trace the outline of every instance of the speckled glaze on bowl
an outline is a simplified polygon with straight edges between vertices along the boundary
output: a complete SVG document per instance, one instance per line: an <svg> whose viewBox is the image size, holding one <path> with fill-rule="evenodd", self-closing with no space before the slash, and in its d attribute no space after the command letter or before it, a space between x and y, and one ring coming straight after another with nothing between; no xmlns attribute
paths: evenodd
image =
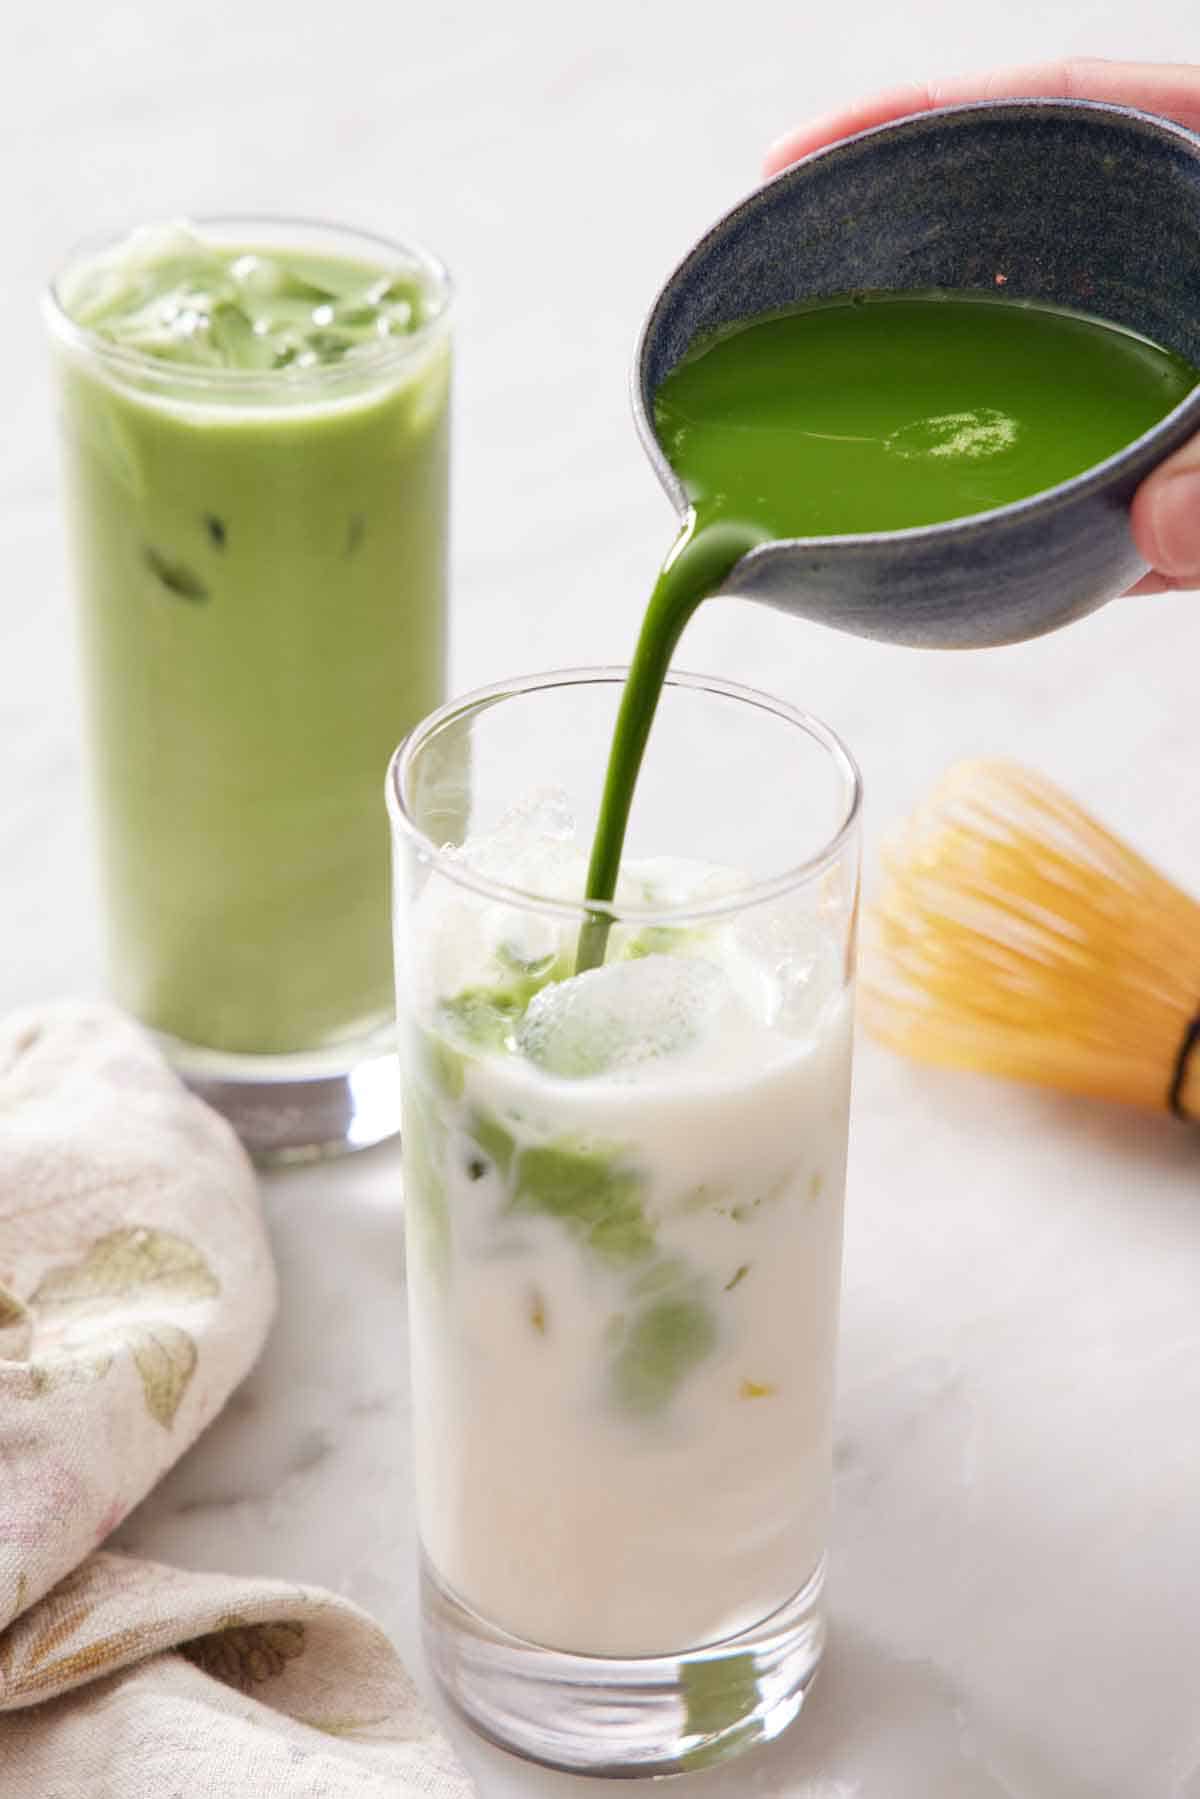
<svg viewBox="0 0 1200 1799"><path fill-rule="evenodd" d="M1140 333L1200 365L1200 137L1168 121L1129 109L1081 101L1031 99L954 107L875 128L808 156L738 204L701 239L667 280L647 318L637 347L633 383L637 427L659 478L681 514L688 501L653 432L652 395L697 335L806 300L864 290L968 290L1068 306ZM863 636L920 647L983 647L1033 638L1087 614L1126 589L1145 569L1129 533L1128 508L1142 477L1200 428L1200 388L1151 430L1083 474L1021 502L946 523L890 532L784 540L761 545L740 560L722 589Z"/></svg>

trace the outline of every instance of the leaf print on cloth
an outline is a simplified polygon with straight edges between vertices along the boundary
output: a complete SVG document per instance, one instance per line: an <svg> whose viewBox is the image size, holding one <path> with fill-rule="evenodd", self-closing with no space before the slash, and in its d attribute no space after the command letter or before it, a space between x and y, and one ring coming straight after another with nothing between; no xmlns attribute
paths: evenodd
<svg viewBox="0 0 1200 1799"><path fill-rule="evenodd" d="M8 1288L0 1283L0 1359L23 1360L27 1354L32 1328L32 1321L27 1309Z"/></svg>
<svg viewBox="0 0 1200 1799"><path fill-rule="evenodd" d="M88 1620L94 1610L90 1604L82 1603L70 1609L63 1609L52 1616L52 1622L24 1645L23 1667L27 1670L36 1670L73 1637Z"/></svg>
<svg viewBox="0 0 1200 1799"><path fill-rule="evenodd" d="M0 1332L27 1322L27 1309L10 1291L0 1285Z"/></svg>
<svg viewBox="0 0 1200 1799"><path fill-rule="evenodd" d="M144 1647L144 1631L138 1627L129 1627L89 1641L79 1648L49 1660L52 1650L59 1647L87 1621L87 1613L69 1620L70 1628L55 1629L53 1640L32 1656L24 1657L12 1652L25 1646L16 1640L0 1644L0 1694L6 1710L53 1695L84 1680L104 1676L121 1668Z"/></svg>
<svg viewBox="0 0 1200 1799"><path fill-rule="evenodd" d="M111 1368L114 1357L113 1349L103 1346L108 1339L102 1337L97 1347L93 1329L80 1332L63 1334L60 1347L51 1347L43 1351L41 1358L30 1363L30 1381L34 1395L40 1395L66 1385L82 1385L102 1379Z"/></svg>
<svg viewBox="0 0 1200 1799"><path fill-rule="evenodd" d="M199 1357L194 1340L185 1330L172 1323L137 1329L129 1333L128 1340L141 1379L147 1409L165 1429L170 1427Z"/></svg>
<svg viewBox="0 0 1200 1799"><path fill-rule="evenodd" d="M218 1630L182 1646L182 1653L211 1676L243 1691L281 1675L288 1663L300 1657L305 1649L305 1627L302 1623L286 1621L250 1624L236 1614L229 1614Z"/></svg>
<svg viewBox="0 0 1200 1799"><path fill-rule="evenodd" d="M183 1237L142 1227L115 1229L93 1243L81 1260L47 1271L27 1303L35 1321L31 1376L36 1393L65 1384L103 1379L122 1350L129 1354L140 1378L146 1410L165 1429L170 1428L199 1359L194 1339L175 1316L182 1308L217 1297L221 1287L202 1255Z"/></svg>
<svg viewBox="0 0 1200 1799"><path fill-rule="evenodd" d="M29 1617L0 1636L0 1691L9 1705L14 1695L33 1696L57 1685L62 1671L99 1670L105 1663L102 1649L97 1657L94 1643L79 1640L95 1611L93 1600L68 1579L58 1587L53 1604L33 1610Z"/></svg>
<svg viewBox="0 0 1200 1799"><path fill-rule="evenodd" d="M133 1301L141 1306L158 1298L189 1301L216 1296L220 1286L201 1254L186 1240L173 1234L142 1227L128 1227L115 1230L94 1242L82 1261L47 1272L28 1302L42 1311L50 1307L86 1307L120 1305L123 1310Z"/></svg>

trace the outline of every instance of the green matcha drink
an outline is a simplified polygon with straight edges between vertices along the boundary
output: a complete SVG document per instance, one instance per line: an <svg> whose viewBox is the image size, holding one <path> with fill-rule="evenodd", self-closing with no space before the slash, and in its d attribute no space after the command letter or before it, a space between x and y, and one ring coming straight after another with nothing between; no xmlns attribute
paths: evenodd
<svg viewBox="0 0 1200 1799"><path fill-rule="evenodd" d="M1072 478L1129 443L1167 414L1200 381L1200 373L1178 356L1123 330L1080 315L1000 299L929 294L882 294L834 300L755 320L693 347L655 394L655 431L693 506L661 573L647 609L614 738L588 878L588 898L611 901L636 779L662 682L681 633L698 604L721 585L742 555L761 541L894 530L930 524L1004 506ZM602 962L608 926L599 913L581 934L578 963L582 970Z"/></svg>
<svg viewBox="0 0 1200 1799"><path fill-rule="evenodd" d="M116 996L143 1021L186 1046L262 1057L325 1050L359 1041L391 1015L387 831L377 793L394 742L443 698L447 513L448 287L432 258L346 233L258 221L210 228L158 227L75 264L56 283L50 312L59 348L70 504L78 566L98 824Z"/></svg>

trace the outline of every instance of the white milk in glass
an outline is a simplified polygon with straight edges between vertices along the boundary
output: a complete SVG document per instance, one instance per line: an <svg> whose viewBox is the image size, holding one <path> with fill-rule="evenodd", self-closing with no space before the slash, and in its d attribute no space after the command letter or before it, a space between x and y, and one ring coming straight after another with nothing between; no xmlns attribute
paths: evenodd
<svg viewBox="0 0 1200 1799"><path fill-rule="evenodd" d="M434 872L413 909L412 986L402 998L405 1172L419 1521L425 1552L444 1587L494 1624L540 1645L605 1657L667 1654L722 1640L760 1622L807 1584L827 1543L832 1393L849 1091L852 992L818 915L781 901L680 927L617 925L603 969L572 976L577 923L473 896ZM458 853L466 870L526 891L579 901L585 862L557 808L542 801ZM747 884L735 871L661 860L627 866L617 905L710 911Z"/></svg>

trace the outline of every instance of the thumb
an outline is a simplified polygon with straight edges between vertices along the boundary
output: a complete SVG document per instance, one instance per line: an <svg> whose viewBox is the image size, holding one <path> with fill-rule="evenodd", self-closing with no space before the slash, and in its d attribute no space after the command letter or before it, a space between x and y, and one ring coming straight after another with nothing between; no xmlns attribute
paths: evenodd
<svg viewBox="0 0 1200 1799"><path fill-rule="evenodd" d="M1157 573L1171 577L1175 586L1200 585L1200 436L1172 456L1144 482L1134 500L1130 522L1139 551Z"/></svg>

